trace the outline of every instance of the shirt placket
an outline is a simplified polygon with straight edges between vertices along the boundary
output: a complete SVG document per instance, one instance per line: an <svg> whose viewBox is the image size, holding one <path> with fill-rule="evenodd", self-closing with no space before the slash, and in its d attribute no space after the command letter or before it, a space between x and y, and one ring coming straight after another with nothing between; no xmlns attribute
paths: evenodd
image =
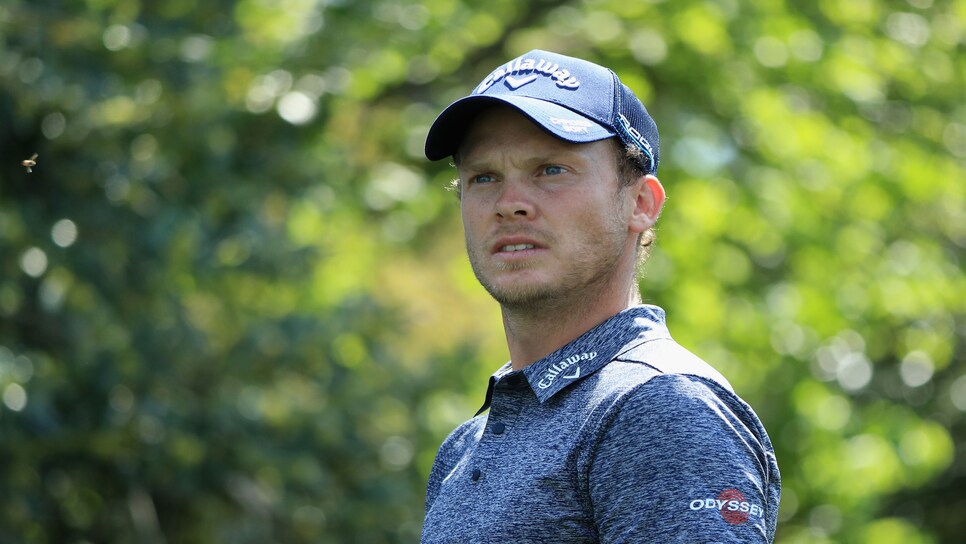
<svg viewBox="0 0 966 544"><path fill-rule="evenodd" d="M498 470L502 459L506 457L507 443L512 440L516 427L516 423L523 412L528 401L535 403L536 399L522 373L515 373L504 377L494 385L489 411L474 461L467 467L470 481L474 484L482 484L488 472Z"/></svg>

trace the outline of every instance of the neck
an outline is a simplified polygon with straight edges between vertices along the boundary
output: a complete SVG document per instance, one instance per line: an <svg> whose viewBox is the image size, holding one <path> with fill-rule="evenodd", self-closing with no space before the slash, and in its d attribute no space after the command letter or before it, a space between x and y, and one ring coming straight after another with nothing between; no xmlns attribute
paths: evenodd
<svg viewBox="0 0 966 544"><path fill-rule="evenodd" d="M564 346L594 327L620 312L640 303L636 282L629 292L617 292L606 294L596 293L592 296L584 296L579 300L570 299L559 301L550 301L545 304L518 309L501 306L504 328L513 369L518 370L530 365Z"/></svg>

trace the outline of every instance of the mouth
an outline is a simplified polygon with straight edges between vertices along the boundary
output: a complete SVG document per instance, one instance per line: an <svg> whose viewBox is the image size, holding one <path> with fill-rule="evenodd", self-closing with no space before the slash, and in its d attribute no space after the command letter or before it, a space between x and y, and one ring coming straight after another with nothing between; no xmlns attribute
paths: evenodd
<svg viewBox="0 0 966 544"><path fill-rule="evenodd" d="M498 252L512 253L513 252L522 251L535 248L535 244L517 244L515 245L506 245L498 248Z"/></svg>
<svg viewBox="0 0 966 544"><path fill-rule="evenodd" d="M491 248L491 254L503 257L521 257L526 255L530 255L540 250L547 249L535 240L520 236L514 237L505 237L498 240Z"/></svg>

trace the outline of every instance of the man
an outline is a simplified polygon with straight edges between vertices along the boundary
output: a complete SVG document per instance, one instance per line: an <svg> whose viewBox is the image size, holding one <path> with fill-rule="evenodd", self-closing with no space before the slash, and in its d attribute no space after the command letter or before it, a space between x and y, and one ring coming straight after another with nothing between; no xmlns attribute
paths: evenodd
<svg viewBox="0 0 966 544"><path fill-rule="evenodd" d="M423 543L772 542L780 494L780 479L773 448L756 414L734 392L724 377L671 339L660 308L639 303L637 266L649 249L666 194L656 175L659 158L657 126L638 99L609 69L578 59L536 49L495 69L466 97L451 104L436 120L427 137L426 154L432 161L452 156L459 174L458 184L468 257L479 281L500 305L511 360L492 375L484 405L479 414L456 429L441 446L429 478L422 538Z"/></svg>

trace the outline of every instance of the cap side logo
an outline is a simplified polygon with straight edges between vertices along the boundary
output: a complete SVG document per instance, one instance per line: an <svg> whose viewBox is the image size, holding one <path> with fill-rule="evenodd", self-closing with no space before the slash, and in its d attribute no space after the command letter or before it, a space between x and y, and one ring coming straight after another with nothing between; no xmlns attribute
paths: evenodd
<svg viewBox="0 0 966 544"><path fill-rule="evenodd" d="M536 80L541 76L550 78L558 87L566 89L577 89L580 85L580 81L569 70L561 68L559 64L543 59L536 59L520 57L497 68L484 79L475 90L475 94L482 94L500 81L506 79L505 83L512 91Z"/></svg>
<svg viewBox="0 0 966 544"><path fill-rule="evenodd" d="M640 131L633 127L630 122L623 113L618 113L618 117L620 122L620 126L624 129L625 133L628 134L647 155L650 161L653 163L653 150L650 144Z"/></svg>

